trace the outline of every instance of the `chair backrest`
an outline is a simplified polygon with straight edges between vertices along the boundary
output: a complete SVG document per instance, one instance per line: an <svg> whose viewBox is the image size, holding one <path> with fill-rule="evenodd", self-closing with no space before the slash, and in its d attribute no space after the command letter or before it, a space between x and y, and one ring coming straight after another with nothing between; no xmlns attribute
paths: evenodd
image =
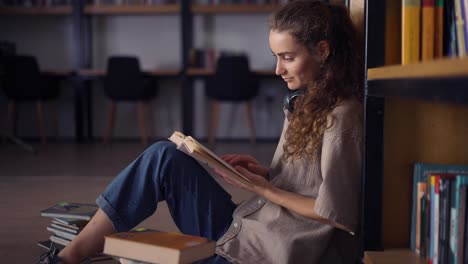
<svg viewBox="0 0 468 264"><path fill-rule="evenodd" d="M41 98L41 93L44 89L44 83L40 73L39 66L35 57L26 55L15 55L13 56L9 56L5 58L5 67L4 84L3 88L7 97L17 100L35 100Z"/></svg>
<svg viewBox="0 0 468 264"><path fill-rule="evenodd" d="M107 72L104 82L104 89L108 97L114 100L139 100L149 96L147 89L144 86L143 74L140 69L139 59L137 57L127 56L113 56L108 59Z"/></svg>
<svg viewBox="0 0 468 264"><path fill-rule="evenodd" d="M258 86L256 81L250 70L248 57L244 55L225 55L227 56L222 56L218 59L215 74L213 78L208 83L206 91L207 96L216 100L227 101L245 101L250 99L257 95L258 91Z"/></svg>

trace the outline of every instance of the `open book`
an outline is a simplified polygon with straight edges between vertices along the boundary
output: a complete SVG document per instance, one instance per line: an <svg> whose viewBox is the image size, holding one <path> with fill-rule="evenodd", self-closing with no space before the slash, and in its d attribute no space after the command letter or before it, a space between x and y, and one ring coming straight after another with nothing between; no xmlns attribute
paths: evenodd
<svg viewBox="0 0 468 264"><path fill-rule="evenodd" d="M186 136L180 132L176 131L170 136L169 140L176 144L178 149L191 156L200 162L206 164L212 168L217 169L225 173L229 176L238 181L244 184L250 186L254 186L250 179L246 177L233 168L233 167L207 148L201 144L196 140L190 136Z"/></svg>

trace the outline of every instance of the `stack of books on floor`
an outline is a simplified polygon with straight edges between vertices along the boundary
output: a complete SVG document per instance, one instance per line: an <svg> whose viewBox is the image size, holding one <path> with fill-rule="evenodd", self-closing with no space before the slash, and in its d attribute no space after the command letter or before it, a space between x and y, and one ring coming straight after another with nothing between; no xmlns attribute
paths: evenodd
<svg viewBox="0 0 468 264"><path fill-rule="evenodd" d="M70 243L82 230L96 212L98 208L98 206L94 204L89 204L69 202L62 202L45 209L40 212L41 216L52 220L46 229L52 233L48 240L38 242L37 244L42 247L48 249L54 244L56 248L61 249ZM97 259L108 258L110 257L104 255L95 256Z"/></svg>

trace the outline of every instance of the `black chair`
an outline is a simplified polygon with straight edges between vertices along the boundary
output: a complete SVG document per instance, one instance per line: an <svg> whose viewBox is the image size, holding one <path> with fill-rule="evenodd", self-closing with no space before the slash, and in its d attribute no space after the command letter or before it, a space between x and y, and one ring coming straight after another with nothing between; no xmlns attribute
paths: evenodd
<svg viewBox="0 0 468 264"><path fill-rule="evenodd" d="M148 138L146 130L145 113L149 111L151 134L154 135L154 131L153 116L150 101L156 94L156 84L153 78L145 78L144 74L141 72L138 58L129 56L113 56L108 59L107 72L104 78L104 89L105 93L111 100L111 104L108 110L108 120L104 138L104 143L109 143L113 131L115 116L117 102L126 101L133 101L137 103L137 111L139 127L141 135L141 140L144 145L148 145Z"/></svg>
<svg viewBox="0 0 468 264"><path fill-rule="evenodd" d="M8 99L7 128L11 129L13 121L13 117L15 113L16 103L21 102L36 102L37 116L41 143L46 143L44 123L44 104L42 103L58 99L60 94L60 78L56 76L41 74L37 60L34 56L21 55L7 56L4 62L4 78L2 87ZM56 111L55 107L51 104L49 109L52 115L52 120L55 137L58 139Z"/></svg>
<svg viewBox="0 0 468 264"><path fill-rule="evenodd" d="M217 62L215 74L207 83L206 94L211 100L210 107L211 116L209 125L208 140L210 144L214 144L219 112L220 102L224 102L245 103L250 133L250 142L255 144L255 131L254 127L251 101L258 93L258 80L250 73L248 57L243 55L226 55L220 57Z"/></svg>

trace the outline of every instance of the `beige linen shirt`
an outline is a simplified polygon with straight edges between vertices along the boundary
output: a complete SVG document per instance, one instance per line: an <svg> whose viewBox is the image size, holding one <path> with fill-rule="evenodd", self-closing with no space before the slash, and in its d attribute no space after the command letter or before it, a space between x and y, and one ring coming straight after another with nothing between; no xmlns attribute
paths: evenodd
<svg viewBox="0 0 468 264"><path fill-rule="evenodd" d="M227 231L217 242L216 253L235 263L353 263L359 251L358 238L352 234L292 212L259 196L255 195L238 206L233 214L233 221ZM306 159L297 160L293 163L283 163L281 159L283 153L284 135L289 122L286 117L282 134L270 167L271 184L281 189L317 199L314 211L321 216L344 226L356 233L359 225L359 209L361 178L361 159L362 139L361 104L353 100L343 102L332 111L333 124L324 134L321 149L317 150L319 159L314 161Z"/></svg>

